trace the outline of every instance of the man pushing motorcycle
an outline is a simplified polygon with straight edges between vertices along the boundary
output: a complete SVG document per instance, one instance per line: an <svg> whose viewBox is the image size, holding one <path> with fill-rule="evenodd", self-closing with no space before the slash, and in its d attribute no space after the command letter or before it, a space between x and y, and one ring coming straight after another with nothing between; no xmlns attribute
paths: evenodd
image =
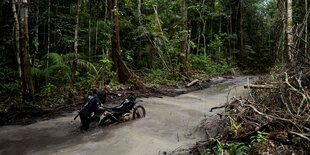
<svg viewBox="0 0 310 155"><path fill-rule="evenodd" d="M111 93L111 88L108 84L103 91L99 90L94 91L94 95L90 95L85 99L83 108L82 109L79 113L80 119L82 124L81 129L87 131L89 128L89 124L93 121L99 121L100 119L99 115L101 110L104 110L104 105L106 101L107 95L110 95L121 96L121 94ZM94 116L92 118L92 116L94 112Z"/></svg>

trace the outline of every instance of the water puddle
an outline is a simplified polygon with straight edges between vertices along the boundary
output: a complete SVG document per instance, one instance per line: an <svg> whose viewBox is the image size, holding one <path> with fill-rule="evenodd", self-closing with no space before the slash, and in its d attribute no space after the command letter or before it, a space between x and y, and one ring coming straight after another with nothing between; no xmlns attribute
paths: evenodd
<svg viewBox="0 0 310 155"><path fill-rule="evenodd" d="M65 114L65 116L55 119L40 122L25 126L6 126L0 127L0 154L74 154L78 155L87 154L125 154L129 155L160 154L164 151L170 152L180 147L193 144L197 141L205 138L205 134L197 130L193 130L201 119L207 117L214 115L221 110L216 110L210 114L209 110L213 107L225 103L229 93L229 97L247 95L247 91L241 85L246 83L248 77L238 77L216 85L206 89L174 97L153 98L141 98L145 102L140 103L146 108L146 117L142 119L131 121L124 123L100 128L96 127L92 127L90 131L82 133L78 129L80 124L79 119L73 120L77 112Z"/></svg>

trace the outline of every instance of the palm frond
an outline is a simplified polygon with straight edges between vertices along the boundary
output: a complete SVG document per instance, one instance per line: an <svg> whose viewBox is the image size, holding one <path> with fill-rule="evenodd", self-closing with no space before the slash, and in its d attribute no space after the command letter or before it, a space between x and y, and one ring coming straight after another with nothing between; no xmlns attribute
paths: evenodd
<svg viewBox="0 0 310 155"><path fill-rule="evenodd" d="M44 76L44 70L41 70L37 68L33 67L31 69L31 73L33 77L33 78L37 79L41 77L43 74Z"/></svg>
<svg viewBox="0 0 310 155"><path fill-rule="evenodd" d="M62 57L64 61L64 62L71 61L72 61L74 57L74 53L72 52L73 53L69 53L62 55Z"/></svg>
<svg viewBox="0 0 310 155"><path fill-rule="evenodd" d="M98 71L94 65L88 61L82 59L78 59L77 64L78 67L80 68L84 68L94 74L95 74L96 77L98 75Z"/></svg>
<svg viewBox="0 0 310 155"><path fill-rule="evenodd" d="M46 54L45 56L48 60L51 65L62 64L64 61L62 56L57 53L48 53L50 54Z"/></svg>
<svg viewBox="0 0 310 155"><path fill-rule="evenodd" d="M54 74L56 73L54 72L58 72L60 71L70 73L70 69L71 71L70 67L66 66L68 65L62 64L55 64L57 65L53 65L45 69L44 70L44 75L46 76L50 76Z"/></svg>

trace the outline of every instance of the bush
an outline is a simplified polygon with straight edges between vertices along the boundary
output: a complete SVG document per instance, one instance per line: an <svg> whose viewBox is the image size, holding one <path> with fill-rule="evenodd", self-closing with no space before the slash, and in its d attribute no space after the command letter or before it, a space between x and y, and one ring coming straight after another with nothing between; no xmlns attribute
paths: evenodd
<svg viewBox="0 0 310 155"><path fill-rule="evenodd" d="M192 69L196 71L198 71L209 74L216 75L221 74L219 75L226 74L230 73L230 68L232 68L232 66L231 66L227 63L225 59L220 60L220 62L216 62L210 59L212 58L209 56L204 57L203 55L191 55L191 60L190 64Z"/></svg>

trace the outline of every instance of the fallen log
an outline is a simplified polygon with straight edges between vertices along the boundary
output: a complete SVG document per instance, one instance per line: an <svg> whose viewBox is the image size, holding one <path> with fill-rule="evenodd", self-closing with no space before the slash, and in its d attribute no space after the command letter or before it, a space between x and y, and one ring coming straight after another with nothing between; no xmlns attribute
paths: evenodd
<svg viewBox="0 0 310 155"><path fill-rule="evenodd" d="M251 84L248 84L244 85L244 88L259 89L271 89L275 87L272 85L259 85Z"/></svg>
<svg viewBox="0 0 310 155"><path fill-rule="evenodd" d="M190 87L195 84L200 80L196 79L195 80L187 84L186 87Z"/></svg>

